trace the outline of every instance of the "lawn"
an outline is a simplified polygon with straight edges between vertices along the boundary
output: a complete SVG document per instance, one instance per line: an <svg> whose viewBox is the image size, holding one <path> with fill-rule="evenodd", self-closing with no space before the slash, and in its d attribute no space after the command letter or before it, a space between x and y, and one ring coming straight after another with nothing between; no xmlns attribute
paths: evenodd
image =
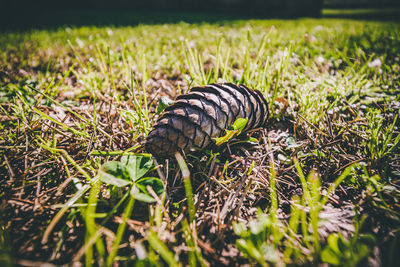
<svg viewBox="0 0 400 267"><path fill-rule="evenodd" d="M217 20L213 15L211 22L140 24L133 26L64 26L48 29L0 32L0 261L2 266L81 263L86 265L191 266L288 265L395 266L400 246L400 117L400 23L395 21L372 21L337 18L279 20L233 19ZM213 145L204 150L187 153L179 163L175 158L153 158L144 150L144 143L167 99L174 99L192 87L215 83L230 82L260 90L268 102L270 115L266 125L235 137L219 146ZM182 177L186 167L191 177Z"/></svg>

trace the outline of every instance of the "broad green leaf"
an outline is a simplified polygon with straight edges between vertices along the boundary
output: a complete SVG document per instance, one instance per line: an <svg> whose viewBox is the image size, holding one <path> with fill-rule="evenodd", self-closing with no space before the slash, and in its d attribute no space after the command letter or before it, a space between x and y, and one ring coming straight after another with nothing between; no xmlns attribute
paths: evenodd
<svg viewBox="0 0 400 267"><path fill-rule="evenodd" d="M245 140L247 142L253 144L258 144L258 140L257 139L253 137L249 137L249 138Z"/></svg>
<svg viewBox="0 0 400 267"><path fill-rule="evenodd" d="M147 202L154 202L156 201L152 195L148 192L147 187L148 186L150 186L157 195L161 195L164 191L164 186L162 182L159 178L153 177L146 177L137 181L133 187L132 186L131 194L134 198L140 201Z"/></svg>
<svg viewBox="0 0 400 267"><path fill-rule="evenodd" d="M137 200L148 203L151 203L157 201L152 196L147 193L148 194L141 192L141 191L135 184L133 187L132 185L131 193L130 191L132 197L133 197Z"/></svg>
<svg viewBox="0 0 400 267"><path fill-rule="evenodd" d="M160 101L157 107L157 111L156 109L157 114L159 114L163 112L165 108L169 106L175 102L166 96L162 96L160 99Z"/></svg>
<svg viewBox="0 0 400 267"><path fill-rule="evenodd" d="M116 187L122 187L127 185L131 182L120 178L118 178L101 170L99 170L99 176L100 180L106 184L118 186Z"/></svg>
<svg viewBox="0 0 400 267"><path fill-rule="evenodd" d="M129 173L127 173L125 166L118 161L111 161L104 163L102 166L102 170L110 174L119 178L128 178Z"/></svg>
<svg viewBox="0 0 400 267"><path fill-rule="evenodd" d="M239 118L236 120L235 121L232 126L232 129L237 131L239 132L238 134L244 129L246 125L248 120L244 118Z"/></svg>
<svg viewBox="0 0 400 267"><path fill-rule="evenodd" d="M218 146L222 144L227 142L234 137L239 135L246 125L247 123L247 119L241 118L240 118L236 120L231 127L231 129L226 129L225 132L226 132L224 136L216 138L213 138L216 142L217 147Z"/></svg>
<svg viewBox="0 0 400 267"><path fill-rule="evenodd" d="M104 164L103 165L99 170L99 177L101 181L107 184L109 184L114 185L118 187L122 187L127 185L131 183L131 182L127 176L125 167L119 162L115 161L111 161Z"/></svg>
<svg viewBox="0 0 400 267"><path fill-rule="evenodd" d="M139 180L135 183L136 185L142 192L147 193L148 193L147 186L150 186L157 195L161 195L164 191L164 186L162 182L159 178L153 177L146 177Z"/></svg>
<svg viewBox="0 0 400 267"><path fill-rule="evenodd" d="M212 138L216 141L216 145L218 146L222 144L227 142L234 137L237 131L235 130L226 130L226 132L224 136L216 138Z"/></svg>
<svg viewBox="0 0 400 267"><path fill-rule="evenodd" d="M147 154L140 154L138 155L134 155L124 156L121 158L121 162L125 167L128 173L128 177L133 181L135 181L142 177L152 168L153 162L151 156Z"/></svg>

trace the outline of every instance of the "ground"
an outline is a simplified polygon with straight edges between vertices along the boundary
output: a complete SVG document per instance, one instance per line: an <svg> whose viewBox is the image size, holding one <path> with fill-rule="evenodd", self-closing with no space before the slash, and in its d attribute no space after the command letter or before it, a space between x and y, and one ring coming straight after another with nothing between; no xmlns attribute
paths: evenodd
<svg viewBox="0 0 400 267"><path fill-rule="evenodd" d="M143 24L132 26L61 26L55 29L3 31L0 35L0 194L1 198L0 249L2 265L38 265L42 263L89 265L228 265L287 265L395 266L399 251L400 209L399 198L400 158L399 149L400 24L393 19L371 21L346 18L275 20L244 20L231 18L217 21L213 15L210 22ZM270 116L265 127L251 130L221 145L183 155L190 172L189 180L182 177L182 168L174 158L151 158L142 147L146 136L159 116L157 110L163 96L173 99L192 87L215 82L232 82L261 90L269 104ZM326 16L331 17L338 13L328 11Z"/></svg>

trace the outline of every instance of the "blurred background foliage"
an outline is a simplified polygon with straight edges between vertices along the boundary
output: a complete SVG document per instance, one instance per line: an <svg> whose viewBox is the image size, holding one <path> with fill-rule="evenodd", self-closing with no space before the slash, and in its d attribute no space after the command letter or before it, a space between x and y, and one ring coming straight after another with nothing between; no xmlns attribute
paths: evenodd
<svg viewBox="0 0 400 267"><path fill-rule="evenodd" d="M394 0L304 0L284 0L280 1L272 0L149 0L145 1L137 0L77 0L63 1L41 0L36 1L20 0L3 4L0 10L0 31L8 31L38 29L44 28L49 29L54 29L65 26L134 26L140 24L155 24L185 22L190 23L199 23L203 22L212 23L225 22L233 20L244 19L285 18L312 17L345 18L369 20L399 21L400 7L400 1Z"/></svg>

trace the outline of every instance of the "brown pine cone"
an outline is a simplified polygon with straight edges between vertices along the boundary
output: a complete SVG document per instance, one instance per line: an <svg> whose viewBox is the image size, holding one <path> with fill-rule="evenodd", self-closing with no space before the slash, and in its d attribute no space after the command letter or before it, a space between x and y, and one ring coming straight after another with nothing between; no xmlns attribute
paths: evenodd
<svg viewBox="0 0 400 267"><path fill-rule="evenodd" d="M238 118L247 118L248 120L243 132L247 130L263 126L267 120L268 116L268 104L260 91L256 90L252 90L243 85L238 86L231 83L225 83L221 84L212 84L202 87L195 87L191 89L188 94L178 96L176 102L165 109L164 113L159 119L148 136L145 145L146 150L155 156L160 157L170 156L179 151L200 150L206 148L211 142L215 142L212 138L223 136L225 129L229 128Z"/></svg>

